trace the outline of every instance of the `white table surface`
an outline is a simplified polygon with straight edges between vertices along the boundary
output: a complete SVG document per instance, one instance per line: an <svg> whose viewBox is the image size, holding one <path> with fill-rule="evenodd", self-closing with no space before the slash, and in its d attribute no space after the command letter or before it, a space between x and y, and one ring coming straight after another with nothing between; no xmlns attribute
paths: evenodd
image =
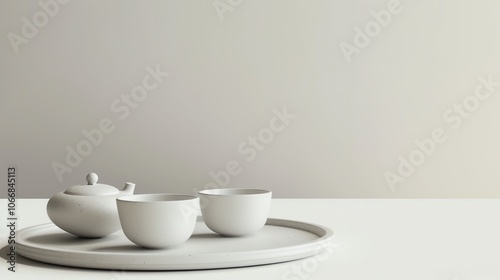
<svg viewBox="0 0 500 280"><path fill-rule="evenodd" d="M414 280L431 280L500 279L500 200L487 199L479 200L451 200L347 199L273 199L270 217L303 221L320 224L331 228L335 232L334 247L329 256L320 260L312 258L277 264L243 268L215 270L149 272L95 270L74 268L45 264L28 260L19 256L15 273L8 271L5 259L8 231L7 226L7 204L5 199L0 199L0 208L5 225L0 228L0 242L1 254L0 279L96 279L117 280L150 279L229 279L233 280L252 279L327 279ZM50 222L45 211L46 199L20 199L17 205L19 228Z"/></svg>

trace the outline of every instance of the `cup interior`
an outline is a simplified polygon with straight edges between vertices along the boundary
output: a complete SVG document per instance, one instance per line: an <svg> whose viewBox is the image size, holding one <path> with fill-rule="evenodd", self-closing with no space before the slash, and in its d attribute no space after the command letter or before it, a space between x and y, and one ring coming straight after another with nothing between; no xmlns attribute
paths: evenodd
<svg viewBox="0 0 500 280"><path fill-rule="evenodd" d="M129 202L143 203L148 202L167 202L184 201L197 199L197 197L192 195L176 194L138 194L134 195L130 195L124 196L117 198L118 201Z"/></svg>
<svg viewBox="0 0 500 280"><path fill-rule="evenodd" d="M198 192L199 194L203 195L224 196L248 195L254 195L270 193L270 191L268 190L260 189L238 188L227 188L223 189L214 189L202 190Z"/></svg>

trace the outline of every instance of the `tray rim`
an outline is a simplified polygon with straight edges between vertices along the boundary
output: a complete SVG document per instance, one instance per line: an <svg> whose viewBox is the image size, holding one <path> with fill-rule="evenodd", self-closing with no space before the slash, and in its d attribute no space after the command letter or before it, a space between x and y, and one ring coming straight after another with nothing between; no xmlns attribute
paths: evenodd
<svg viewBox="0 0 500 280"><path fill-rule="evenodd" d="M17 252L26 258L45 263L70 267L114 270L118 269L123 270L154 271L189 270L196 270L226 268L233 268L278 263L300 259L312 256L324 252L328 246L323 246L334 238L334 232L328 227L306 222L286 219L268 218L265 225L297 229L311 233L319 238L296 245L268 249L243 251L226 253L222 252L210 253L198 253L194 259L205 257L211 260L219 256L230 255L231 259L230 263L226 263L219 261L170 264L164 263L148 263L148 265L141 263L124 263L98 262L90 263L84 260L74 261L69 258L62 259L57 256L63 254L68 257L74 254L79 256L86 253L86 251L69 249L53 248L49 248L28 242L22 238L24 234L34 230L40 230L46 227L51 227L56 226L52 223L46 223L28 227L18 230ZM110 252L88 251L88 255L92 256L110 258L124 253L116 252ZM151 257L154 253L162 251L146 250L142 252L138 252L138 256L142 256ZM182 258L185 255L178 255ZM261 257L255 258L256 255Z"/></svg>

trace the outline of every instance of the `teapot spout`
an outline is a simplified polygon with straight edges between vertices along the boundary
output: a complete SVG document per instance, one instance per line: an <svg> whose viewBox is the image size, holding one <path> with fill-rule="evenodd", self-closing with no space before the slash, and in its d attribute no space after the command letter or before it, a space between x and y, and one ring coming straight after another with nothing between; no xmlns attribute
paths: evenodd
<svg viewBox="0 0 500 280"><path fill-rule="evenodd" d="M132 195L134 192L135 188L135 184L133 183L127 182L125 185L125 186L122 191L123 194L128 195Z"/></svg>

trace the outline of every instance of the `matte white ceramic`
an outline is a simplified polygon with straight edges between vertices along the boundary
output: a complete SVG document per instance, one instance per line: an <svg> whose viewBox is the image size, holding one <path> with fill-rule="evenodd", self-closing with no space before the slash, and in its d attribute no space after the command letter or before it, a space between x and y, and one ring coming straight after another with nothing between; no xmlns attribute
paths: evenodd
<svg viewBox="0 0 500 280"><path fill-rule="evenodd" d="M196 222L197 214L199 210L199 198L191 195L175 194L139 194L141 195L124 196L117 199L118 212L123 231L129 240L136 244L145 248L158 249L175 246L183 243L192 235Z"/></svg>
<svg viewBox="0 0 500 280"><path fill-rule="evenodd" d="M204 221L209 228L215 232L227 236L242 236L258 232L265 224L269 213L272 194L270 190L256 189L228 188L226 189L212 189L199 191L201 209Z"/></svg>
<svg viewBox="0 0 500 280"><path fill-rule="evenodd" d="M209 230L199 216L193 235L181 246L160 250L149 250L137 246L127 239L121 231L112 234L104 238L89 240L82 240L62 231L52 224L44 224L23 229L18 232L16 243L17 253L28 258L53 264L89 268L124 270L183 270L225 268L277 263L304 258L318 254L324 259L326 255L331 255L333 234L332 230L322 226L288 220L270 219L258 234L236 238L225 238Z"/></svg>
<svg viewBox="0 0 500 280"><path fill-rule="evenodd" d="M97 238L106 236L120 229L120 224L116 204L116 198L125 195L129 195L133 194L135 188L135 184L127 182L122 192L110 185L102 184L97 184L98 176L94 173L89 173L86 178L88 183L87 185L77 185L55 195L48 201L46 209L49 217L52 222L60 228L72 234L86 238Z"/></svg>

